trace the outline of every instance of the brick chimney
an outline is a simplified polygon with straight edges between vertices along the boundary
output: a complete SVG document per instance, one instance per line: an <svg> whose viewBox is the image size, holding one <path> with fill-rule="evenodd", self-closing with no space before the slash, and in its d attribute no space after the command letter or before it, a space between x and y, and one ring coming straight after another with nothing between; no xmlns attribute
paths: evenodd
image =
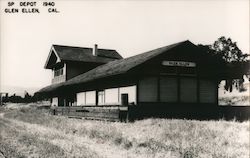
<svg viewBox="0 0 250 158"><path fill-rule="evenodd" d="M98 54L98 46L99 45L95 44L93 50L93 56L97 56Z"/></svg>

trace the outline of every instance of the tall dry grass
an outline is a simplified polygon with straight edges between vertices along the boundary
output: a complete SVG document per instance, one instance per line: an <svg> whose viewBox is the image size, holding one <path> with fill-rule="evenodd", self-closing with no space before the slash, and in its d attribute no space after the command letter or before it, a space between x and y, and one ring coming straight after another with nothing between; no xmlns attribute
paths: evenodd
<svg viewBox="0 0 250 158"><path fill-rule="evenodd" d="M229 96L225 97L220 97L219 100L219 105L227 105L227 106L229 105L238 106L236 105L241 106L250 106L250 96Z"/></svg>
<svg viewBox="0 0 250 158"><path fill-rule="evenodd" d="M242 122L221 120L215 121L180 120L176 119L148 119L129 123L97 121L75 119L71 119L61 116L52 116L45 111L47 110L39 110L35 108L21 108L17 110L5 110L5 117L11 119L18 120L33 124L37 124L46 127L52 128L61 131L66 134L71 134L77 137L87 137L101 144L111 144L120 148L139 157L142 155L145 157L183 157L186 155L192 155L192 157L217 158L231 158L249 158L249 131L250 133L249 121Z"/></svg>

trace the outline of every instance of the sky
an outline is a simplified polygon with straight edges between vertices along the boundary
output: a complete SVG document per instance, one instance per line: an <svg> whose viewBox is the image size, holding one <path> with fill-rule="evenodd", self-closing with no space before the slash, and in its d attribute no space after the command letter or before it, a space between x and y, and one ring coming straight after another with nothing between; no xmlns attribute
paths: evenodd
<svg viewBox="0 0 250 158"><path fill-rule="evenodd" d="M50 84L52 74L50 70L44 69L44 65L49 53L52 44L56 44L85 47L92 47L97 43L99 48L115 49L124 57L128 57L177 42L183 41L188 39L195 44L211 44L217 39L222 36L229 37L238 44L239 48L245 53L249 53L249 0L191 0L181 1L163 0L155 1L151 0L143 1L84 1L79 1L61 0L55 1L55 7L59 13L48 13L46 8L41 5L42 1L36 1L38 5L34 8L39 8L40 13L28 14L20 13L5 13L5 8L10 8L6 0L1 0L0 7L0 55L1 59L0 68L1 69L0 78L1 87L5 86L32 87L41 88ZM18 6L20 1L16 1L15 8L23 8Z"/></svg>

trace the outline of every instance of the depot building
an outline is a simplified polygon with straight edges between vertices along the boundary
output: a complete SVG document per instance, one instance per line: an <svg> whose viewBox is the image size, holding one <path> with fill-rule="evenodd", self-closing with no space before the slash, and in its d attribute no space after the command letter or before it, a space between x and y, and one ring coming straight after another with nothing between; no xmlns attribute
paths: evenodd
<svg viewBox="0 0 250 158"><path fill-rule="evenodd" d="M184 41L159 48L140 54L127 58L123 58L116 50L108 49L99 49L97 45L93 48L76 47L53 45L50 52L44 68L52 70L52 84L40 90L38 94L51 99L51 105L56 106L97 106L122 105L122 96L126 96L129 106L150 106L156 108L162 106L184 106L188 105L211 106L218 105L218 84L223 78L221 71L224 67L221 60L202 50L190 41Z"/></svg>

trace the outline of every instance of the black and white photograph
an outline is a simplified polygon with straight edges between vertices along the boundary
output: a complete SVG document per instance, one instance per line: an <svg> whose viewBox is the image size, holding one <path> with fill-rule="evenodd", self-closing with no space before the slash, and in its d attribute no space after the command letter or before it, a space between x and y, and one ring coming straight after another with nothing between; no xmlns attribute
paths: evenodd
<svg viewBox="0 0 250 158"><path fill-rule="evenodd" d="M0 158L250 158L250 0L106 0L0 0Z"/></svg>

